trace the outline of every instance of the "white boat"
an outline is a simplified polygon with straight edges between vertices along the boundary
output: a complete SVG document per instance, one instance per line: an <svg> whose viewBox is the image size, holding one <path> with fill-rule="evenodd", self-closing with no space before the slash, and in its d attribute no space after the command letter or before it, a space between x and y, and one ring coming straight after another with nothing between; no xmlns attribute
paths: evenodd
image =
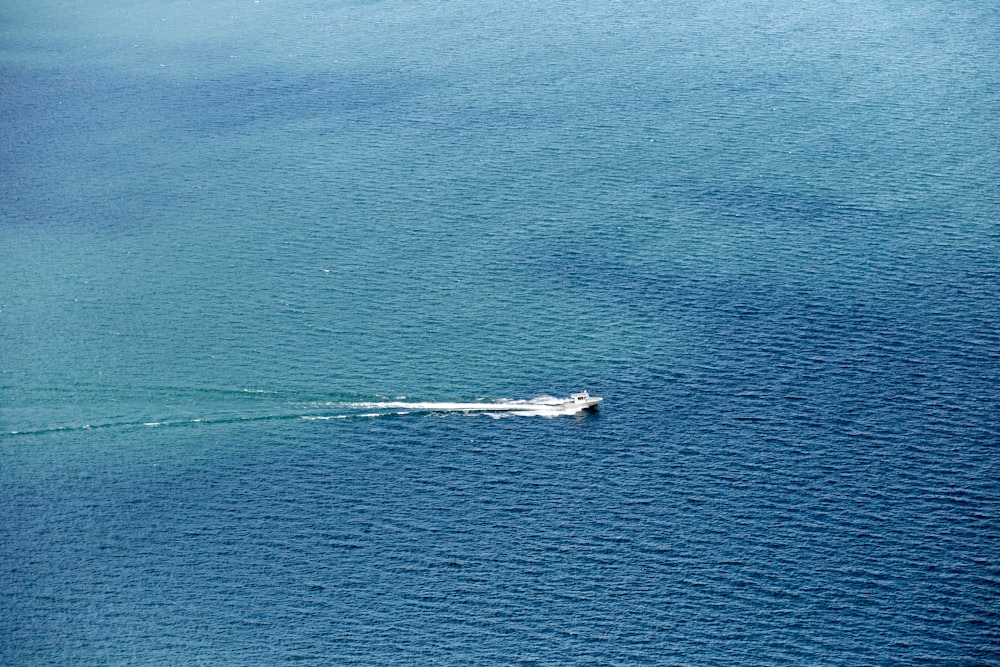
<svg viewBox="0 0 1000 667"><path fill-rule="evenodd" d="M562 404L567 409L588 410L594 410L599 403L603 400L601 397L591 397L587 391L572 394L570 398Z"/></svg>

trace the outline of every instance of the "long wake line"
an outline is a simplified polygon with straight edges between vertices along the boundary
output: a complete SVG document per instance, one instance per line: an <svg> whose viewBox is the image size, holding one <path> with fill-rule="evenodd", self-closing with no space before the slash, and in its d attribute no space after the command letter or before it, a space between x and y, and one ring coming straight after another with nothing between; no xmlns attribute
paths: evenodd
<svg viewBox="0 0 1000 667"><path fill-rule="evenodd" d="M508 413L521 416L554 416L578 414L587 408L583 405L575 404L569 399L544 396L529 400L504 400L488 402L415 402L401 401L353 403L349 406L364 409L389 410L404 410L414 412L457 412L474 414L487 413Z"/></svg>
<svg viewBox="0 0 1000 667"><path fill-rule="evenodd" d="M496 418L507 416L521 416L554 417L584 414L587 408L572 404L568 399L545 396L529 400L505 400L477 402L429 402L407 401L331 402L318 405L314 404L297 411L267 414L195 418L118 421L44 427L9 431L1 435L16 436L38 435L51 433L115 429L185 427L252 422L289 420L323 421L400 416L415 414L454 413L470 415L484 415Z"/></svg>

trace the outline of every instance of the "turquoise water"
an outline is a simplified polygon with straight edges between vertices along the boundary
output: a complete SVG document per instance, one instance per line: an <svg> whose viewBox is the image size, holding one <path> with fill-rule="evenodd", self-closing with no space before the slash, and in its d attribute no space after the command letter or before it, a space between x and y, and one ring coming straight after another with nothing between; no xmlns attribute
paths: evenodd
<svg viewBox="0 0 1000 667"><path fill-rule="evenodd" d="M1000 130L1000 12L971 3L609 2L526 3L324 2L13 2L0 6L0 501L0 664L49 664L999 664L1000 408ZM372 406L560 398L583 388L606 398L599 413L555 418Z"/></svg>

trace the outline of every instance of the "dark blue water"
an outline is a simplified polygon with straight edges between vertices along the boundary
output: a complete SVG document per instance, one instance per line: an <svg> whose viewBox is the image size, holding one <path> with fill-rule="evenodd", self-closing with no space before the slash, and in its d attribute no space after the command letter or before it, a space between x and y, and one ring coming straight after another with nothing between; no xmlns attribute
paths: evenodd
<svg viewBox="0 0 1000 667"><path fill-rule="evenodd" d="M861 4L767 2L534 4L354 2L6 2L0 12L0 665L363 664L1000 665L1000 231L1000 14L991 6L934 2ZM597 414L550 417L370 406L560 397L584 388L606 399Z"/></svg>

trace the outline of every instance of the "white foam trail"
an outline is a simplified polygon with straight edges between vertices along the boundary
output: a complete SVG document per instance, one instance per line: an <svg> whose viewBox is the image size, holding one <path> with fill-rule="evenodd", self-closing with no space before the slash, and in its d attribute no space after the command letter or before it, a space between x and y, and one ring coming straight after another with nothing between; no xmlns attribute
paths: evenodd
<svg viewBox="0 0 1000 667"><path fill-rule="evenodd" d="M294 412L285 411L248 415L224 415L175 420L169 419L150 421L143 420L62 426L48 426L30 430L22 429L0 432L0 436L8 435L13 436L113 428L160 428L245 422L297 419L309 421L323 421L410 415L414 413L462 413L470 415L485 415L495 419L526 416L551 418L561 416L581 414L585 409L569 400L545 395L528 400L503 400L468 402L433 402L401 400L405 397L390 401L348 402L320 402L300 405Z"/></svg>
<svg viewBox="0 0 1000 667"><path fill-rule="evenodd" d="M538 416L551 417L577 414L584 410L578 406L565 404L567 400L549 396L542 396L528 400L502 400L486 402L431 402L397 401L361 402L347 404L350 408L373 410L404 410L408 412L458 412L474 414L488 414L497 418L505 414L515 416Z"/></svg>

